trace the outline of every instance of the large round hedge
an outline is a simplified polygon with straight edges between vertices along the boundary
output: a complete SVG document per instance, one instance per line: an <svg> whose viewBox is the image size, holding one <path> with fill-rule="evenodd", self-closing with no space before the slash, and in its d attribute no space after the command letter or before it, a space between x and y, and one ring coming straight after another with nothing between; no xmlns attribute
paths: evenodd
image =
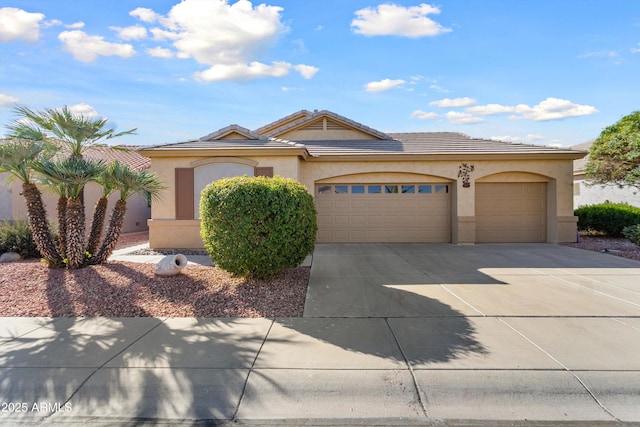
<svg viewBox="0 0 640 427"><path fill-rule="evenodd" d="M297 266L313 251L317 230L316 212L312 196L303 185L292 179L242 176L222 179L208 184L201 194L200 208L201 236L207 251L216 265L236 275L244 276L263 277L277 272L283 269Z"/></svg>

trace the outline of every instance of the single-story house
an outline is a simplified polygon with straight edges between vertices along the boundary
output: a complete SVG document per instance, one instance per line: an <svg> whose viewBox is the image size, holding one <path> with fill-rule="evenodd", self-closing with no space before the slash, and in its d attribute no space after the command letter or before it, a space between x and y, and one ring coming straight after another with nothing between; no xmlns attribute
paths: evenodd
<svg viewBox="0 0 640 427"><path fill-rule="evenodd" d="M149 227L151 248L202 248L198 210L201 191L207 184L220 178L241 175L277 175L297 179L314 195L318 214L318 242L450 242L458 244L471 244L479 242L575 242L577 219L573 214L573 161L584 156L583 151L478 139L452 132L384 133L332 112L302 110L253 131L233 124L196 140L146 147L139 152L151 160L151 168L168 187L160 201L153 204Z"/></svg>
<svg viewBox="0 0 640 427"><path fill-rule="evenodd" d="M586 178L585 170L588 159L588 155L580 159L574 160L574 205L576 208L588 205L598 204L607 202L616 203L627 203L633 206L640 207L640 189L629 186L590 184ZM592 141L570 147L576 150L584 150L588 151L593 143Z"/></svg>
<svg viewBox="0 0 640 427"><path fill-rule="evenodd" d="M144 170L150 168L150 160L138 153L139 146L126 146L127 150L114 150L104 146L93 146L86 149L83 156L88 159L104 161L108 163L116 160L131 167L136 170ZM0 220L27 220L27 211L25 201L21 194L22 190L21 183L15 180L12 184L0 186ZM151 215L151 208L147 200L143 197L135 195L127 199L127 210L122 229L122 233L145 231L148 227L147 222ZM86 230L90 229L93 210L95 204L102 194L102 188L94 183L89 183L85 188ZM58 197L44 188L41 188L44 203L47 210L49 221L57 224L57 203ZM108 214L109 216L119 196L118 192L109 197ZM0 182L4 181L8 174L3 172L0 176Z"/></svg>

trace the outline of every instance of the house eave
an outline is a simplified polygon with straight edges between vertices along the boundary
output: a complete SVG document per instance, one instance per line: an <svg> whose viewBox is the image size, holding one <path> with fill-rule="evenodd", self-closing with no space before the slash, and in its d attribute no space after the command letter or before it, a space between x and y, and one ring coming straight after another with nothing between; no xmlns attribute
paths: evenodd
<svg viewBox="0 0 640 427"><path fill-rule="evenodd" d="M140 154L150 158L165 157L208 157L229 156L227 157L240 156L270 157L277 156L297 156L306 159L309 155L308 151L303 148L246 148L224 149L208 148L210 149L165 149L159 148L148 150L140 150Z"/></svg>
<svg viewBox="0 0 640 427"><path fill-rule="evenodd" d="M573 160L583 157L582 153L447 153L425 154L393 153L395 154L333 154L311 155L306 161L323 162L341 162L364 161L444 161L449 160L453 161L492 160Z"/></svg>

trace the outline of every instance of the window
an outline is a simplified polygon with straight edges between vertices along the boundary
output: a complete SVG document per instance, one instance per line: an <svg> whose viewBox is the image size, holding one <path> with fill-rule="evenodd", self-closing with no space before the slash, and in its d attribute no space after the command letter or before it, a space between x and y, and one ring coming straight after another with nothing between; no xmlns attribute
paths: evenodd
<svg viewBox="0 0 640 427"><path fill-rule="evenodd" d="M381 185L369 185L368 188L368 193L371 194L377 194L381 193Z"/></svg>
<svg viewBox="0 0 640 427"><path fill-rule="evenodd" d="M418 188L418 193L424 194L428 194L432 193L432 186L430 185L419 185Z"/></svg>
<svg viewBox="0 0 640 427"><path fill-rule="evenodd" d="M415 186L413 185L402 185L401 188L402 193L405 194L414 194L415 192Z"/></svg>
<svg viewBox="0 0 640 427"><path fill-rule="evenodd" d="M332 186L328 185L323 185L318 187L318 194L322 194L331 193L332 189Z"/></svg>
<svg viewBox="0 0 640 427"><path fill-rule="evenodd" d="M436 185L435 188L435 192L438 193L448 193L448 185Z"/></svg>
<svg viewBox="0 0 640 427"><path fill-rule="evenodd" d="M398 186L396 185L385 185L385 194L393 194L398 193Z"/></svg>
<svg viewBox="0 0 640 427"><path fill-rule="evenodd" d="M335 188L335 193L341 194L344 193L348 193L348 186L346 185L336 185Z"/></svg>
<svg viewBox="0 0 640 427"><path fill-rule="evenodd" d="M365 186L363 185L352 185L351 188L351 193L354 194L364 194L365 192Z"/></svg>

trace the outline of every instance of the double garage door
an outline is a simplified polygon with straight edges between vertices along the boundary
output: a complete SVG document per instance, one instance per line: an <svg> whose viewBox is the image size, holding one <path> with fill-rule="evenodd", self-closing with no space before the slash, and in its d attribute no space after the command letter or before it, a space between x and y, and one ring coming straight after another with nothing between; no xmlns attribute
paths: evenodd
<svg viewBox="0 0 640 427"><path fill-rule="evenodd" d="M436 183L430 184L353 184L318 184L315 189L315 196L318 213L318 242L429 242L438 243L451 241L451 193L449 184ZM476 242L546 242L546 183L477 183L475 188L476 228Z"/></svg>
<svg viewBox="0 0 640 427"><path fill-rule="evenodd" d="M318 215L318 242L451 242L451 196L449 184L426 184L422 183L396 184L350 184L324 184L316 186L315 192Z"/></svg>

